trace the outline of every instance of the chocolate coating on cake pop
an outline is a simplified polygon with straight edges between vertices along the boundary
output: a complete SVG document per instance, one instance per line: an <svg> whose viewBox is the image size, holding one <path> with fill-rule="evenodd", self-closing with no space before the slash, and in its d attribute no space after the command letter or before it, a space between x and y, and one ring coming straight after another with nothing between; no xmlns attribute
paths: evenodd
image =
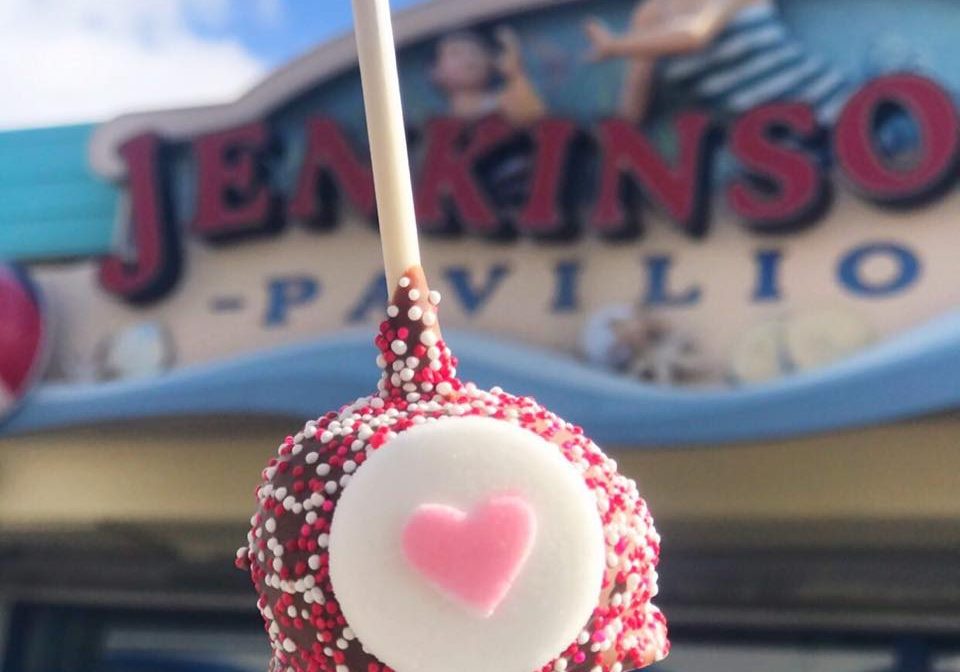
<svg viewBox="0 0 960 672"><path fill-rule="evenodd" d="M616 472L616 464L576 427L539 406L533 399L513 396L498 389L484 391L456 379L456 361L442 339L435 315L440 296L430 292L420 269L411 269L394 293L388 314L376 340L382 374L378 392L309 422L299 434L287 437L262 473L263 481L256 491L257 504L246 546L238 550L237 565L250 571L273 650L271 671L322 672L386 672L390 668L363 650L341 611L330 579L328 545L331 522L339 496L371 452L387 447L392 439L409 428L435 418L473 416L493 418L532 431L553 444L582 477L596 499L607 548L607 563L599 603L578 638L542 669L558 672L616 672L644 666L663 658L669 650L664 617L650 601L656 595L659 540L651 516L633 481Z"/></svg>
<svg viewBox="0 0 960 672"><path fill-rule="evenodd" d="M429 291L422 268L414 267L406 272L395 289L387 310L388 319L381 323L375 342L381 354L377 362L383 372L378 388L382 397L413 402L433 393L448 394L461 386L455 375L457 362L442 339L437 314L440 298L439 293Z"/></svg>

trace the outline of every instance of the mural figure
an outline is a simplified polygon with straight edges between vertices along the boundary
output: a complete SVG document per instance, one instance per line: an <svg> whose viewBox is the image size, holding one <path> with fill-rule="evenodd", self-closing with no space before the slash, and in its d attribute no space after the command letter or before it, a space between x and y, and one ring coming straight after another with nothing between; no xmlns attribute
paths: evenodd
<svg viewBox="0 0 960 672"><path fill-rule="evenodd" d="M882 33L873 38L868 49L862 56L860 66L862 78L866 80L893 73L913 73L936 80L938 76L929 61L928 54L915 44L896 33ZM917 158L916 152L921 148L920 131L907 114L894 110L887 110L876 130L876 141L889 157L897 160L906 166L910 166ZM955 90L952 94L957 97Z"/></svg>
<svg viewBox="0 0 960 672"><path fill-rule="evenodd" d="M459 32L441 38L436 47L435 63L431 74L433 83L446 97L451 115L469 121L476 121L490 115L499 115L517 127L530 126L546 115L547 109L525 69L519 39L512 29L500 26L495 33L497 48L482 35L474 32ZM492 201L501 209L509 209L523 203L526 197L532 168L529 152L520 147L510 147L478 173Z"/></svg>
<svg viewBox="0 0 960 672"><path fill-rule="evenodd" d="M846 359L867 348L876 341L876 330L873 324L856 310L846 307L824 306L811 308L770 319L766 319L747 328L734 346L729 362L728 377L735 384L751 384L767 382L784 376L812 370Z"/></svg>
<svg viewBox="0 0 960 672"><path fill-rule="evenodd" d="M613 305L602 309L593 315L586 325L582 338L582 346L585 356L591 363L615 370L643 381L659 385L691 384L706 381L710 373L695 341L692 337L648 316L640 307L631 305Z"/></svg>
<svg viewBox="0 0 960 672"><path fill-rule="evenodd" d="M447 98L451 114L464 119L475 120L491 114L500 114L518 126L529 125L545 115L546 108L525 70L519 41L514 31L502 26L496 32L497 50L480 35L472 32L461 32L443 37L437 44L435 64L432 73L432 80Z"/></svg>
<svg viewBox="0 0 960 672"><path fill-rule="evenodd" d="M159 322L150 321L138 323L109 336L100 342L95 355L97 375L100 380L125 380L151 377L160 375L173 368L176 362L174 340L168 328Z"/></svg>
<svg viewBox="0 0 960 672"><path fill-rule="evenodd" d="M828 126L833 124L850 92L848 81L833 67L807 50L792 35L772 0L641 0L625 33L616 35L599 19L588 20L585 28L593 49L591 56L594 60L627 59L629 64L622 91L620 114L631 121L640 122L648 115L655 82L671 95L726 116L734 116L758 105L778 101L806 102L813 106L821 123Z"/></svg>

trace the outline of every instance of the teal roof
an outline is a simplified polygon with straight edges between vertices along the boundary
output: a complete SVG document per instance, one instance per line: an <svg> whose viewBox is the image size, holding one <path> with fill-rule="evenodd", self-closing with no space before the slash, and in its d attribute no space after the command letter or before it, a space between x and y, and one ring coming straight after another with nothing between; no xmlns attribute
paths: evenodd
<svg viewBox="0 0 960 672"><path fill-rule="evenodd" d="M108 252L112 246L118 190L92 172L87 161L87 147L94 125L79 125L0 133L0 260L49 260L80 256L96 256Z"/></svg>

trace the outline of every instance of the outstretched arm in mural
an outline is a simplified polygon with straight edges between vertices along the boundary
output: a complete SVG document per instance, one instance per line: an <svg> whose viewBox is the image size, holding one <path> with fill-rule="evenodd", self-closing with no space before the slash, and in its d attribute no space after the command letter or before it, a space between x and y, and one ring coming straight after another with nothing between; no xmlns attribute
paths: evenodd
<svg viewBox="0 0 960 672"><path fill-rule="evenodd" d="M585 27L593 46L593 59L600 60L615 58L636 58L653 59L673 54L695 52L705 47L720 32L739 9L757 0L703 0L693 3L688 3L690 11L685 7L670 6L670 0L649 0L635 12L628 34L616 36L600 20L590 19Z"/></svg>
<svg viewBox="0 0 960 672"><path fill-rule="evenodd" d="M655 62L650 59L635 59L629 65L625 77L621 95L619 116L633 123L639 123L643 121L649 109L653 91Z"/></svg>
<svg viewBox="0 0 960 672"><path fill-rule="evenodd" d="M630 62L626 73L620 101L620 116L634 123L642 122L647 113L652 95L656 62L661 57L677 53L694 52L705 47L724 27L741 7L758 0L651 0L646 0L634 11L627 34L616 36L600 21L594 18L586 23L585 30L593 45L592 60L605 60L613 58L629 58Z"/></svg>
<svg viewBox="0 0 960 672"><path fill-rule="evenodd" d="M634 123L642 122L649 108L654 83L655 59L647 57L634 57L629 64L625 76L619 107L619 116ZM664 9L655 1L642 2L635 11L630 24L631 32L650 30L663 20L662 14ZM591 60L604 60L612 57L605 45L615 39L608 29L598 20L591 20L586 25L587 33L594 45L594 51L591 55Z"/></svg>
<svg viewBox="0 0 960 672"><path fill-rule="evenodd" d="M524 67L519 40L515 32L508 27L502 27L497 30L496 37L501 49L497 64L499 71L505 82L504 87L500 94L500 109L503 115L515 124L524 125L535 122L546 114L546 107L529 78Z"/></svg>

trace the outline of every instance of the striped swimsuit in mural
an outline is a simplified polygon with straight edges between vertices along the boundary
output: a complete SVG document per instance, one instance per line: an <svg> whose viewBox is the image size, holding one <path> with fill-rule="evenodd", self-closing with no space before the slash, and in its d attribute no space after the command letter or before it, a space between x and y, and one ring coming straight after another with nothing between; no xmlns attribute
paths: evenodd
<svg viewBox="0 0 960 672"><path fill-rule="evenodd" d="M842 75L822 59L812 55L792 36L773 4L764 3L746 7L735 15L730 23L699 53L666 58L660 68L661 83L671 91L717 112L727 115L738 115L758 105L774 102L805 102L813 107L820 122L829 125L835 121L850 93L850 87Z"/></svg>

